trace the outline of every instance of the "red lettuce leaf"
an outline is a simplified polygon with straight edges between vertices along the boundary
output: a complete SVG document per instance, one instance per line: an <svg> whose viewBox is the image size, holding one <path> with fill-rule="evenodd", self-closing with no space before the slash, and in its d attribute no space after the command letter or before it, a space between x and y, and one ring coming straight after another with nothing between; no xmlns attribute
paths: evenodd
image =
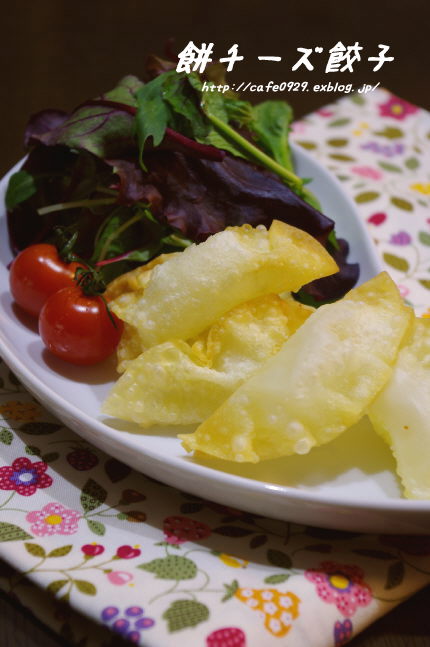
<svg viewBox="0 0 430 647"><path fill-rule="evenodd" d="M132 151L136 148L134 129L134 108L136 104L135 94L144 85L136 76L125 76L114 89L102 95L99 99L86 102L77 107L72 113L62 120L58 119L56 124L52 119L51 128L43 131L40 124L36 133L32 128L32 136L28 143L33 143L37 140L49 146L58 145L64 145L74 149L84 149L103 159L121 157Z"/></svg>
<svg viewBox="0 0 430 647"><path fill-rule="evenodd" d="M334 226L333 222L299 197L274 174L245 160L226 155L222 162L214 162L170 151L158 149L144 155L144 162L148 170L146 182L155 188L162 197L162 205L152 205L154 215L179 230L188 238L198 242L228 226L247 224L254 226L261 224L269 226L273 219L281 220L306 231L322 242L326 241Z"/></svg>
<svg viewBox="0 0 430 647"><path fill-rule="evenodd" d="M338 250L329 244L328 249L339 267L339 272L333 275L316 280L308 284L301 289L299 293L299 300L312 305L317 306L340 299L355 286L359 278L360 268L358 263L348 263L347 259L349 252L349 245L346 240L337 238Z"/></svg>
<svg viewBox="0 0 430 647"><path fill-rule="evenodd" d="M31 115L26 127L24 135L24 144L25 148L28 148L39 141L43 135L61 126L66 121L68 114L62 110L52 109L46 109Z"/></svg>
<svg viewBox="0 0 430 647"><path fill-rule="evenodd" d="M118 183L112 187L118 189L118 202L122 204L130 206L141 201L148 202L148 191L144 181L144 173L138 164L132 161L120 159L105 161L112 167L113 171L118 177ZM156 200L156 196L153 196L152 200Z"/></svg>

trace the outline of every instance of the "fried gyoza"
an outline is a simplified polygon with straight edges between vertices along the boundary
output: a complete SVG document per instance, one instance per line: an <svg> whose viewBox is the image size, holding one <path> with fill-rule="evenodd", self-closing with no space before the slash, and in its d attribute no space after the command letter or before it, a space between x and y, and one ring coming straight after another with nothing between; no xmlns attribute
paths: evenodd
<svg viewBox="0 0 430 647"><path fill-rule="evenodd" d="M180 436L187 451L198 450L225 459L241 462L252 462L297 453L307 453L313 446L329 442L361 418L365 410L390 378L400 345L413 317L412 310L404 305L396 286L386 273L382 273L373 279L353 290L336 303L320 307L287 341L278 353L270 359L227 400L192 434Z"/></svg>
<svg viewBox="0 0 430 647"><path fill-rule="evenodd" d="M248 225L233 227L209 237L206 241L198 245L193 245L154 268L144 290L130 307L122 309L121 313L113 306L113 311L138 330L143 349L174 339L188 340L200 334L223 315L239 304L267 294L289 291L296 291L305 284L315 279L332 274L338 270L337 265L322 245L307 233L275 220L268 231L265 227L252 228Z"/></svg>
<svg viewBox="0 0 430 647"><path fill-rule="evenodd" d="M403 483L406 497L418 499L430 499L430 319L416 319L411 332L401 350L391 379L369 408L368 415L375 429L390 446L397 462L397 471Z"/></svg>
<svg viewBox="0 0 430 647"><path fill-rule="evenodd" d="M113 388L104 406L104 411L116 417L136 422L144 427L156 424L189 424L202 422L251 375L270 357L276 353L285 341L309 316L313 310L289 298L285 300L276 295L267 295L238 306L223 316L197 338L188 342L181 340L168 341L151 348L132 361L127 362L125 372Z"/></svg>
<svg viewBox="0 0 430 647"><path fill-rule="evenodd" d="M130 360L135 359L143 350L138 331L132 323L128 323L123 319L126 319L126 313L143 295L144 290L149 281L153 268L169 259L177 253L170 254L161 254L147 263L121 275L109 283L105 292L104 296L109 303L110 309L124 322L124 326L120 341L117 348L117 369L119 373L124 372Z"/></svg>

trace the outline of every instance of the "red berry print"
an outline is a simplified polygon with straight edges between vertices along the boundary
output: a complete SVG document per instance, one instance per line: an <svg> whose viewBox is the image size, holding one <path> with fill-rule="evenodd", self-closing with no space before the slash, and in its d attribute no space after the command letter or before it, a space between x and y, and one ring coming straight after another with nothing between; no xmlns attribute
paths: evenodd
<svg viewBox="0 0 430 647"><path fill-rule="evenodd" d="M205 524L181 515L171 516L164 519L163 530L168 542L177 544L189 541L198 541L206 538L211 534L211 530L209 526Z"/></svg>
<svg viewBox="0 0 430 647"><path fill-rule="evenodd" d="M141 554L141 550L135 547L134 547L127 545L123 545L117 549L116 554L117 557L123 559L130 559L138 556Z"/></svg>
<svg viewBox="0 0 430 647"><path fill-rule="evenodd" d="M103 546L98 544L86 544L81 547L81 551L88 557L93 557L102 554L105 550Z"/></svg>
<svg viewBox="0 0 430 647"><path fill-rule="evenodd" d="M244 632L238 627L225 627L212 632L206 639L206 643L207 647L246 647L246 637Z"/></svg>

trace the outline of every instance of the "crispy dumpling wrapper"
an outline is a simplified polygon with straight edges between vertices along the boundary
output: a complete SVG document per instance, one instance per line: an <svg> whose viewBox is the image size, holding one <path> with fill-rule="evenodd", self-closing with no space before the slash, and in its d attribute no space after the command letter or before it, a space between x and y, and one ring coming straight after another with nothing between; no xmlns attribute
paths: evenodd
<svg viewBox="0 0 430 647"><path fill-rule="evenodd" d="M417 499L430 499L430 319L415 319L412 330L400 351L396 365L390 380L369 408L368 415L375 429L390 446L397 463L397 471L403 484L406 497Z"/></svg>
<svg viewBox="0 0 430 647"><path fill-rule="evenodd" d="M108 284L107 288L104 294L105 299L109 302L109 307L124 323L124 328L116 351L117 359L117 371L120 373L124 372L130 360L135 359L143 350L142 344L137 330L133 324L126 321L127 317L126 314L129 309L134 307L135 303L143 296L144 290L149 281L153 268L169 259L177 253L161 254L147 263L119 276Z"/></svg>
<svg viewBox="0 0 430 647"><path fill-rule="evenodd" d="M177 339L188 340L198 335L235 306L266 294L295 291L312 280L335 273L338 269L336 263L322 245L306 232L274 220L269 230L262 226L253 229L250 225L229 228L211 236L203 243L191 246L153 269L149 281L134 303L120 311L113 307L115 313L138 330L143 348L148 348L169 340Z"/></svg>
<svg viewBox="0 0 430 647"><path fill-rule="evenodd" d="M276 295L267 295L238 306L223 316L197 338L188 342L181 340L168 341L151 348L132 361L126 361L126 371L113 388L103 408L104 412L117 417L135 422L145 427L155 424L169 424L180 425L200 423L213 413L234 391L270 357L277 352L288 337L309 317L313 309L302 305L291 298L284 300ZM134 342L135 336L131 336L130 345ZM128 334L127 325L124 334Z"/></svg>
<svg viewBox="0 0 430 647"><path fill-rule="evenodd" d="M240 462L252 462L294 454L306 453L314 446L329 442L361 418L365 410L390 378L400 345L413 317L413 311L405 306L395 285L385 272L348 293L341 301L318 308L277 353L240 387L192 434L180 435L186 451L199 451L225 459Z"/></svg>
<svg viewBox="0 0 430 647"><path fill-rule="evenodd" d="M123 294L133 292L140 289L145 288L150 278L152 269L158 265L162 264L178 253L174 252L169 254L162 254L156 257L149 262L119 276L109 283L104 294L105 299L110 302L116 299Z"/></svg>

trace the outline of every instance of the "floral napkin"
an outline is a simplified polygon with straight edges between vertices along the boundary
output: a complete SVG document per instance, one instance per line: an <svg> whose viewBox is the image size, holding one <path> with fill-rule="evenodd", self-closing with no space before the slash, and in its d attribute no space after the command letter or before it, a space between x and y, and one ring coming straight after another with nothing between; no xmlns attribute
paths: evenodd
<svg viewBox="0 0 430 647"><path fill-rule="evenodd" d="M0 584L69 642L87 647L109 643L116 634L146 647L174 647L184 643L199 647L289 647L340 647L361 630L430 581L430 537L375 536L295 525L250 514L183 493L143 476L89 444L53 418L24 390L5 364L0 364L0 557ZM295 124L292 137L338 176L354 199L383 260L406 298L424 316L430 316L430 114L380 89L370 94L349 96Z"/></svg>

